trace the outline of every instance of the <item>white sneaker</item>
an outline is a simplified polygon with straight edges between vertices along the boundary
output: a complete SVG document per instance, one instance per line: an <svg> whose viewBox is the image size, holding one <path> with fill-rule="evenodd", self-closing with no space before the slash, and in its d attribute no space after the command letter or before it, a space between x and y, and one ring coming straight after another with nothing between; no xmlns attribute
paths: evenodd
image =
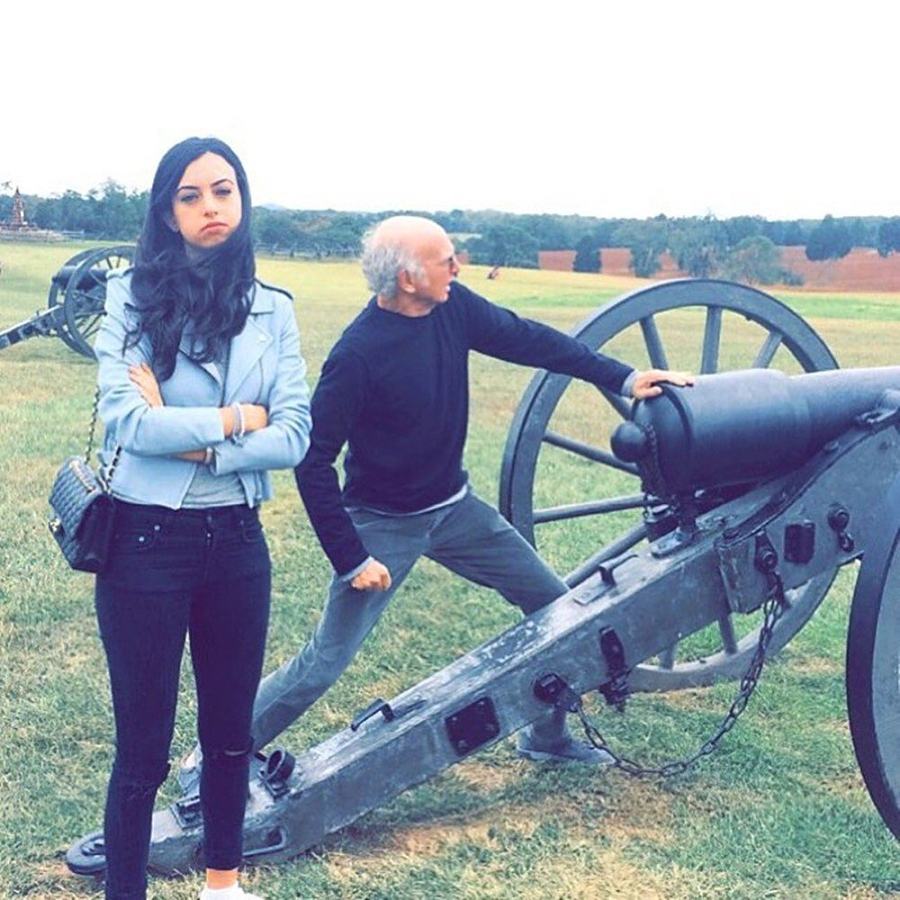
<svg viewBox="0 0 900 900"><path fill-rule="evenodd" d="M212 889L207 886L201 892L199 900L264 900L258 895L249 893L243 890L238 883L227 888L216 889Z"/></svg>

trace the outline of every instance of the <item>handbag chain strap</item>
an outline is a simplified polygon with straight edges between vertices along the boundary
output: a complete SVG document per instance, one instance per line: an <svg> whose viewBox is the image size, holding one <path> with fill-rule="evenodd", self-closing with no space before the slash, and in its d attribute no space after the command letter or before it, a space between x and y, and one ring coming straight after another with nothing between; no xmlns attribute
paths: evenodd
<svg viewBox="0 0 900 900"><path fill-rule="evenodd" d="M85 451L85 463L90 466L90 459L93 448L98 413L100 394L99 384L95 393L87 443ZM100 480L108 494L110 487L121 453L121 445L117 445L112 460L106 473L100 473Z"/></svg>

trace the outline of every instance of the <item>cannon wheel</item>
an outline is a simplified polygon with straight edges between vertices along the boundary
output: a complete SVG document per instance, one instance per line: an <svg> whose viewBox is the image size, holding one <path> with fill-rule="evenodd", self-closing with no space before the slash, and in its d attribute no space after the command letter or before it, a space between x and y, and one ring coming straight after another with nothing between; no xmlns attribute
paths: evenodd
<svg viewBox="0 0 900 900"><path fill-rule="evenodd" d="M837 362L822 339L799 315L770 295L747 286L715 279L680 279L646 287L613 300L570 332L590 347L627 360L632 353L635 368L688 368L704 374L745 367L768 368L772 363L809 372L837 368ZM610 516L626 523L619 534L594 553L564 578L572 588L583 581L603 562L625 553L645 539L647 533L641 515L645 502L635 466L621 462L597 443L607 439L595 434L590 440L561 433L555 419L568 391L588 389L567 376L541 372L534 376L517 409L508 435L502 464L499 507L506 518L535 546L535 525ZM733 616L727 616L700 636L637 666L630 681L635 690L662 691L703 685L744 675L760 634L755 624L739 638ZM624 485L622 496L535 508L535 497L557 496L546 472L559 467L560 454L568 455L567 465L581 465L580 474L568 469L569 489L600 474L588 470L599 465L603 478ZM835 573L830 570L788 593L790 608L779 622L769 647L772 653L779 651L810 618L829 588ZM689 315L697 335L699 358L671 360L663 336L672 315ZM593 413L581 411L580 419L614 419L602 426L607 436L630 411L630 402L601 390ZM741 337L747 359L737 359L724 340L733 331ZM568 417L567 425L579 427L578 416ZM624 351L608 344L625 340Z"/></svg>
<svg viewBox="0 0 900 900"><path fill-rule="evenodd" d="M868 792L889 829L900 840L900 525L900 477L888 495L882 519L886 527L876 536L875 543L866 550L853 596L849 624L846 663L846 689L849 719L854 749Z"/></svg>
<svg viewBox="0 0 900 900"><path fill-rule="evenodd" d="M55 277L51 282L50 290L48 296L48 309L58 308L54 320L55 332L69 348L77 352L82 352L76 341L69 332L64 309L67 282L62 284ZM80 252L71 258L64 264L63 268L70 268L78 265L88 256L97 251L89 249Z"/></svg>
<svg viewBox="0 0 900 900"><path fill-rule="evenodd" d="M69 345L78 352L90 358L95 358L91 339L99 327L104 311L106 278L111 271L129 266L133 263L135 248L131 244L93 250L82 257L68 281L63 304Z"/></svg>

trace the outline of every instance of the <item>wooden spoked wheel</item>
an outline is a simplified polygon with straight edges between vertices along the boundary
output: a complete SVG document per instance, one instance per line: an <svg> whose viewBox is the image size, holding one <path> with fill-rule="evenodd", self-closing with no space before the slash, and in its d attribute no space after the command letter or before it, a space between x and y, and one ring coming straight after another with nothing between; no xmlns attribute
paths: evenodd
<svg viewBox="0 0 900 900"><path fill-rule="evenodd" d="M499 505L503 514L553 565L573 588L591 575L602 562L618 557L647 539L643 513L647 502L635 467L617 460L609 449L608 436L630 412L630 401L561 375L540 372L533 379L519 404L509 432L502 462ZM613 300L570 332L588 346L640 368L684 369L705 374L744 368L777 368L794 374L838 367L826 344L802 318L774 297L748 286L712 279L686 279L656 284ZM636 690L673 690L743 676L759 638L758 620L752 616L730 615L639 666L632 674L631 685ZM835 573L830 570L788 593L790 608L778 623L769 651L776 652L807 622L828 590Z"/></svg>
<svg viewBox="0 0 900 900"><path fill-rule="evenodd" d="M900 840L900 477L884 502L882 520L885 526L875 538L874 546L866 549L853 597L849 624L846 663L847 704L854 748L867 789L882 818L896 837Z"/></svg>
<svg viewBox="0 0 900 900"><path fill-rule="evenodd" d="M54 333L59 336L70 349L81 352L79 345L69 332L64 309L64 305L68 281L72 274L82 261L96 251L88 249L80 252L68 260L61 268L52 279L48 297L48 309L56 310L54 317Z"/></svg>
<svg viewBox="0 0 900 900"><path fill-rule="evenodd" d="M132 265L135 251L132 245L120 245L90 252L78 261L67 283L63 304L66 324L67 343L80 353L94 359L93 337L99 327L103 316L106 290L106 280L110 272Z"/></svg>

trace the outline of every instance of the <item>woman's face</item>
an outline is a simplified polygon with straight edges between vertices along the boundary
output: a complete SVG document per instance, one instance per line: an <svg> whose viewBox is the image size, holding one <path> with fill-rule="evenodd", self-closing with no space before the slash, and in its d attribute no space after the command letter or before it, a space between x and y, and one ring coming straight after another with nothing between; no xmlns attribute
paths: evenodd
<svg viewBox="0 0 900 900"><path fill-rule="evenodd" d="M181 235L187 246L198 249L211 249L223 243L240 224L242 216L242 201L234 169L223 157L211 152L206 152L188 165L183 172L173 201L170 227Z"/></svg>

